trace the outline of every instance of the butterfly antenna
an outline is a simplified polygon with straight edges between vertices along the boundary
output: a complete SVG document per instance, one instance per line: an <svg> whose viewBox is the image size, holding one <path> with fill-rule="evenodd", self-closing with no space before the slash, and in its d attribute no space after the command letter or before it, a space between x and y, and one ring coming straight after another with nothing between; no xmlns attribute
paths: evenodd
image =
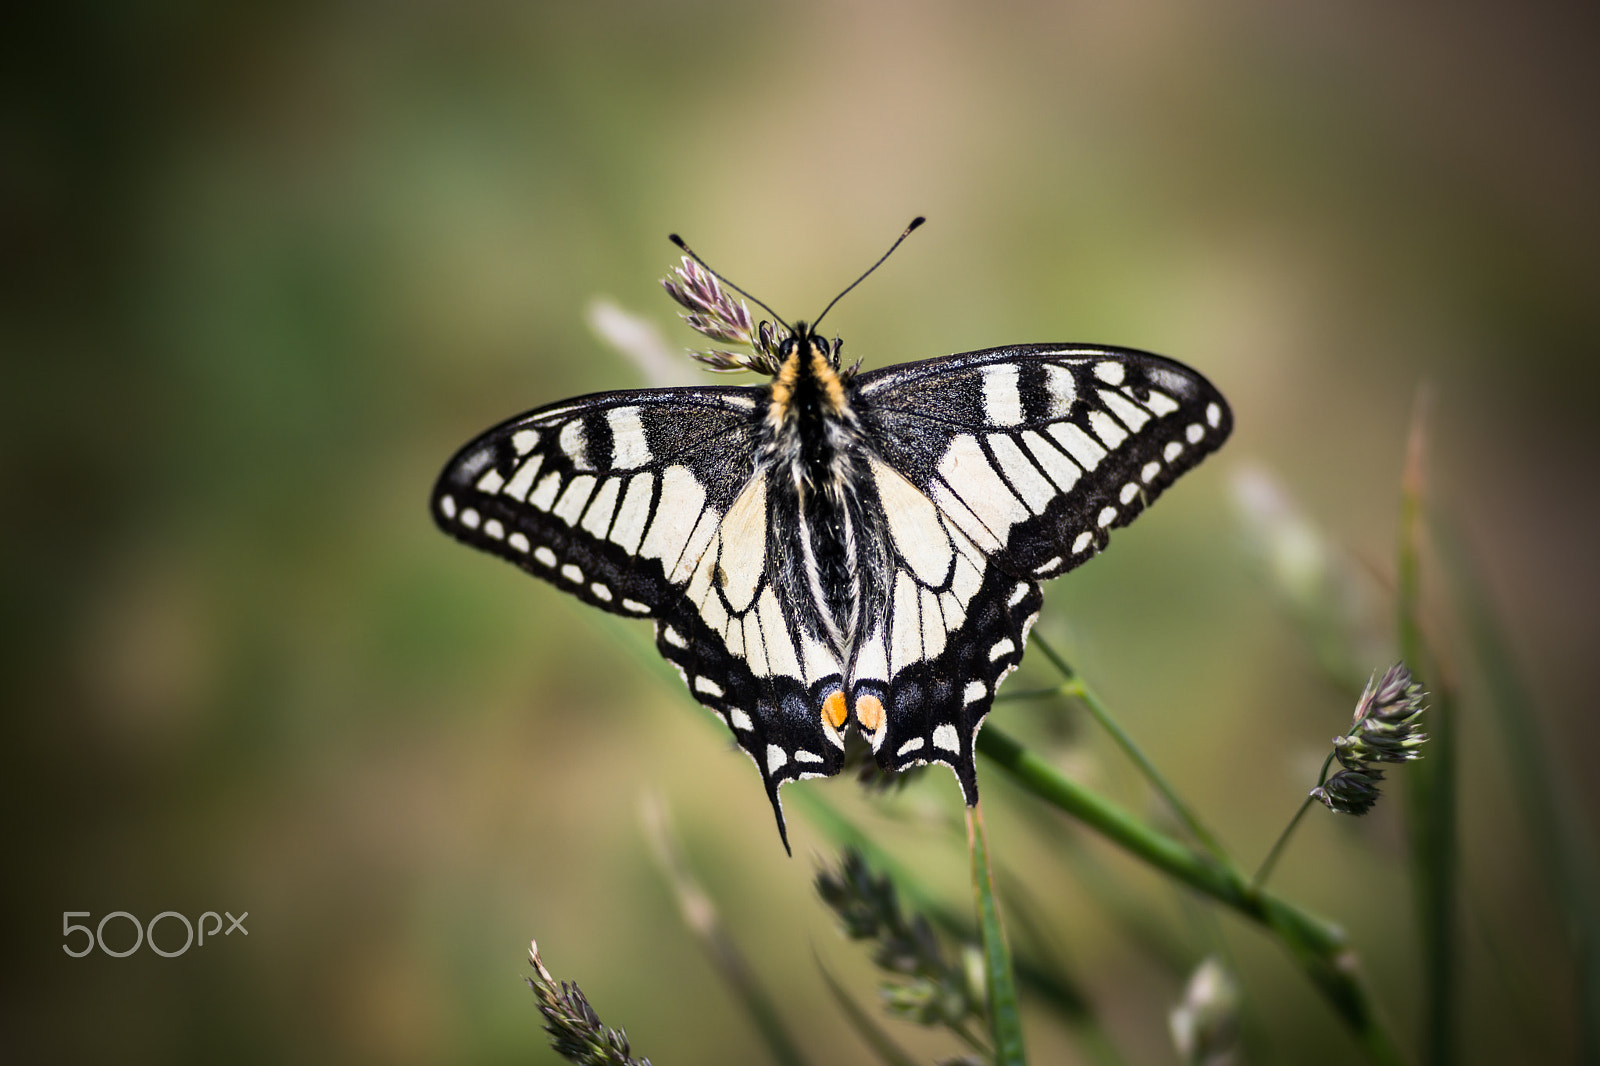
<svg viewBox="0 0 1600 1066"><path fill-rule="evenodd" d="M670 241L723 284L749 299L765 310L786 330L792 334L794 329L766 304L729 280L709 266L698 254L694 252L678 234L674 233L668 235Z"/></svg>
<svg viewBox="0 0 1600 1066"><path fill-rule="evenodd" d="M816 318L810 326L813 331L835 304L856 287L888 259L906 238L926 221L924 216L915 217L905 230L882 256L866 271L849 286L837 295Z"/></svg>

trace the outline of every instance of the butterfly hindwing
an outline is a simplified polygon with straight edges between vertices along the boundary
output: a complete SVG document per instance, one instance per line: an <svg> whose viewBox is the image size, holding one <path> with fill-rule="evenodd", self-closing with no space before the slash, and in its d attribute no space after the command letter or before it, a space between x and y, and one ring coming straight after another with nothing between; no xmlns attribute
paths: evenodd
<svg viewBox="0 0 1600 1066"><path fill-rule="evenodd" d="M806 628L775 562L782 554L781 531L772 520L768 495L769 470L757 467L723 516L689 577L677 607L657 624L657 647L678 668L697 699L724 719L738 744L756 762L787 847L786 829L778 797L780 785L792 779L836 774L843 763L843 737L823 723L829 694L841 689L842 665L823 639Z"/></svg>
<svg viewBox="0 0 1600 1066"><path fill-rule="evenodd" d="M870 637L865 657L876 655L873 639L882 643L888 661L883 734L875 738L879 765L895 771L925 760L953 767L969 805L977 799L973 744L1000 682L1017 664L1043 599L1039 582L1077 566L1103 547L1110 529L1128 523L1174 479L1222 443L1231 428L1231 415L1221 395L1195 371L1159 357L1129 350L1038 345L967 353L862 375L858 408L878 456L872 461L894 576L881 632ZM884 465L901 475L903 482L881 472ZM857 692L879 690L857 682Z"/></svg>

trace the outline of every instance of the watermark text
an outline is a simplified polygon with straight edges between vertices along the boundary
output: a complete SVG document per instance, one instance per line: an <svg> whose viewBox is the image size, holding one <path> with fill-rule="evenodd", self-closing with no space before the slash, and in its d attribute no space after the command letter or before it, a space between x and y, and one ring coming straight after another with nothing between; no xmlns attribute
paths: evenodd
<svg viewBox="0 0 1600 1066"><path fill-rule="evenodd" d="M243 923L250 913L242 912L237 918L229 912L206 911L194 922L178 911L163 911L142 925L137 917L126 911L113 911L102 916L94 927L73 922L75 918L93 919L92 912L63 912L63 950L69 957L82 958L97 950L116 959L130 956L144 946L162 957L171 958L183 955L193 947L204 947L207 937L230 936L236 932L249 936ZM131 926L132 943L129 947L122 926ZM182 944L177 946L179 924L184 929ZM112 944L108 945L106 935L109 925L112 932ZM157 927L161 927L162 944L157 943ZM224 915L228 921L227 929L222 926Z"/></svg>

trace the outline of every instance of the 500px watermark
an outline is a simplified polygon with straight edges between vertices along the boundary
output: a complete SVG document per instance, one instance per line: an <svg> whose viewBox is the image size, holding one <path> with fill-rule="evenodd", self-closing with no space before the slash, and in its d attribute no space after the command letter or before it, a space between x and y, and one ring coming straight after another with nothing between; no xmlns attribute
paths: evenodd
<svg viewBox="0 0 1600 1066"><path fill-rule="evenodd" d="M74 918L91 918L91 912L63 912L63 935L69 942L75 933L81 932L85 938L81 950L75 950L70 943L62 943L63 951L71 957L80 958L88 955L98 947L102 953L117 958L130 956L146 944L158 955L168 958L181 956L193 946L204 946L208 935L214 939L220 931L225 936L238 932L249 935L243 923L250 913L246 911L236 918L225 910L229 925L223 933L223 916L213 911L204 912L196 924L180 912L172 911L161 912L142 925L134 915L125 911L114 911L104 915L92 930L88 925L73 923ZM107 923L120 918L133 926L134 935L132 946L120 951L108 947L104 938ZM181 947L168 951L156 943L156 928L164 920L181 923L187 932ZM213 920L213 927L207 930L207 919ZM165 934L170 942L173 934ZM198 940L195 932L198 924Z"/></svg>

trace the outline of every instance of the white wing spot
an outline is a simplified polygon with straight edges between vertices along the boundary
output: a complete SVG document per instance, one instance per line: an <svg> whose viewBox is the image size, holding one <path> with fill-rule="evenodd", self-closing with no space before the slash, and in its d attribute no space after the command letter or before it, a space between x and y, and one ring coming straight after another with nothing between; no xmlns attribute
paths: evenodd
<svg viewBox="0 0 1600 1066"><path fill-rule="evenodd" d="M1096 410L1090 412L1088 416L1091 427L1096 435L1103 441L1107 449L1116 449L1127 437L1127 433L1119 423L1103 411Z"/></svg>
<svg viewBox="0 0 1600 1066"><path fill-rule="evenodd" d="M1150 389L1145 403L1154 413L1158 417L1162 417L1179 409L1177 401L1167 394L1155 389Z"/></svg>
<svg viewBox="0 0 1600 1066"><path fill-rule="evenodd" d="M932 485L932 497L936 504L969 544L988 552L999 552L1003 546L999 538L987 528L947 484L942 481L935 481Z"/></svg>
<svg viewBox="0 0 1600 1066"><path fill-rule="evenodd" d="M966 685L964 693L964 704L969 705L979 701L988 695L988 688L982 681L971 681Z"/></svg>
<svg viewBox="0 0 1600 1066"><path fill-rule="evenodd" d="M528 552L530 545L526 536L520 532L514 532L507 538L509 546L518 551L524 553Z"/></svg>
<svg viewBox="0 0 1600 1066"><path fill-rule="evenodd" d="M662 488L660 500L640 551L644 557L660 559L664 569L670 571L675 566L698 522L705 504L705 490L686 466L670 466L662 474Z"/></svg>
<svg viewBox="0 0 1600 1066"><path fill-rule="evenodd" d="M753 727L753 722L744 710L737 708L731 708L728 714L730 724L735 728L744 731L750 731Z"/></svg>
<svg viewBox="0 0 1600 1066"><path fill-rule="evenodd" d="M1005 536L1012 526L1030 517L1027 507L1010 491L992 466L975 437L963 434L954 438L939 463L938 472L954 493L992 538ZM951 514L952 518L960 525L960 514Z"/></svg>
<svg viewBox="0 0 1600 1066"><path fill-rule="evenodd" d="M561 478L558 472L551 472L542 479L526 502L542 511L549 511L561 486Z"/></svg>
<svg viewBox="0 0 1600 1066"><path fill-rule="evenodd" d="M1097 520L1099 527L1104 528L1109 526L1117 517L1117 509L1112 506L1107 506L1101 512Z"/></svg>
<svg viewBox="0 0 1600 1066"><path fill-rule="evenodd" d="M1041 575L1045 574L1052 570L1064 561L1060 556L1052 558L1035 568L1034 572Z"/></svg>
<svg viewBox="0 0 1600 1066"><path fill-rule="evenodd" d="M890 672L896 672L922 659L921 628L918 593L914 580L908 572L902 570L897 573L892 604L890 662Z"/></svg>
<svg viewBox="0 0 1600 1066"><path fill-rule="evenodd" d="M1073 543L1072 550L1074 555L1080 554L1087 550L1093 542L1093 533L1086 531L1079 534Z"/></svg>
<svg viewBox="0 0 1600 1066"><path fill-rule="evenodd" d="M1070 422L1059 422L1048 427L1049 434L1059 442L1078 464L1087 470L1094 470L1106 454L1106 449L1079 426Z"/></svg>
<svg viewBox="0 0 1600 1066"><path fill-rule="evenodd" d="M676 563L668 572L668 580L675 585L683 584L693 576L697 564L702 560L716 535L723 515L713 508L707 507L702 512Z"/></svg>
<svg viewBox="0 0 1600 1066"><path fill-rule="evenodd" d="M542 464L544 457L542 453L531 457L517 470L506 484L503 490L505 494L519 500L525 499Z"/></svg>
<svg viewBox="0 0 1600 1066"><path fill-rule="evenodd" d="M1008 636L995 643L990 649L989 658L991 662L996 660L1014 651L1015 649L1015 644Z"/></svg>
<svg viewBox="0 0 1600 1066"><path fill-rule="evenodd" d="M788 761L788 757L782 748L770 743L767 749L767 769L769 774L773 774Z"/></svg>
<svg viewBox="0 0 1600 1066"><path fill-rule="evenodd" d="M1019 388L1019 373L1017 365L1002 364L983 368L981 372L984 408L989 424L1005 426L1017 425L1024 419Z"/></svg>
<svg viewBox="0 0 1600 1066"><path fill-rule="evenodd" d="M831 674L839 674L840 664L834 655L808 632L802 630L800 634L800 658L806 684L812 684Z"/></svg>
<svg viewBox="0 0 1600 1066"><path fill-rule="evenodd" d="M1204 435L1204 429L1199 423L1194 423L1187 426L1186 433L1187 438L1190 443L1198 443Z"/></svg>
<svg viewBox="0 0 1600 1066"><path fill-rule="evenodd" d="M1124 485L1119 495L1119 499L1123 505L1129 504L1140 494L1140 487L1137 482L1131 481Z"/></svg>
<svg viewBox="0 0 1600 1066"><path fill-rule="evenodd" d="M1119 362L1107 360L1097 364L1094 370L1095 376L1102 381L1112 385L1119 385L1123 382L1125 375L1125 366Z"/></svg>
<svg viewBox="0 0 1600 1066"><path fill-rule="evenodd" d="M571 564L562 565L560 572L563 577L575 583L582 583L584 579L583 573L581 569L575 565Z"/></svg>
<svg viewBox="0 0 1600 1066"><path fill-rule="evenodd" d="M1163 458L1169 463L1175 460L1179 456L1183 450L1184 446L1181 441L1171 441L1163 448Z"/></svg>
<svg viewBox="0 0 1600 1066"><path fill-rule="evenodd" d="M924 587L920 592L920 602L922 633L922 657L931 660L943 651L946 643L947 634L937 595Z"/></svg>
<svg viewBox="0 0 1600 1066"><path fill-rule="evenodd" d="M581 418L576 418L564 425L559 434L558 443L560 447L578 469L590 469L587 459L587 444L586 431Z"/></svg>
<svg viewBox="0 0 1600 1066"><path fill-rule="evenodd" d="M816 763L820 763L824 761L823 757L807 750L799 749L795 751L794 756L797 762Z"/></svg>
<svg viewBox="0 0 1600 1066"><path fill-rule="evenodd" d="M1218 404L1213 402L1207 406L1205 414L1207 423L1214 428L1219 427L1221 419L1221 410Z"/></svg>
<svg viewBox="0 0 1600 1066"><path fill-rule="evenodd" d="M603 482L589 505L581 523L581 528L591 533L597 538L603 537L610 526L622 482L620 478L612 477Z"/></svg>
<svg viewBox="0 0 1600 1066"><path fill-rule="evenodd" d="M1036 514L1042 514L1057 494L1055 487L1046 479L1013 438L1003 434L989 434L988 442L1003 473L1030 509Z"/></svg>
<svg viewBox="0 0 1600 1066"><path fill-rule="evenodd" d="M952 592L964 605L970 601L982 584L982 574L972 560L964 554L958 558L956 570L952 582Z"/></svg>
<svg viewBox="0 0 1600 1066"><path fill-rule="evenodd" d="M1162 367L1149 367L1146 372L1148 379L1161 386L1170 393L1180 396L1186 395L1193 391L1193 385L1191 381L1175 371Z"/></svg>
<svg viewBox="0 0 1600 1066"><path fill-rule="evenodd" d="M590 588L595 597L607 603L613 602L613 594L607 585L597 582L591 584Z"/></svg>
<svg viewBox="0 0 1600 1066"><path fill-rule="evenodd" d="M491 466L476 483L476 487L482 492L492 495L498 493L504 484L504 480L496 468Z"/></svg>
<svg viewBox="0 0 1600 1066"><path fill-rule="evenodd" d="M1148 422L1151 416L1141 407L1117 392L1103 389L1098 391L1103 402L1131 430L1136 432Z"/></svg>
<svg viewBox="0 0 1600 1066"><path fill-rule="evenodd" d="M761 622L757 612L752 611L745 616L743 627L743 645L745 649L745 657L752 672L758 677L768 675L768 664L765 644L761 630ZM734 620L732 624L737 625L738 621Z"/></svg>
<svg viewBox="0 0 1600 1066"><path fill-rule="evenodd" d="M472 508L466 508L461 515L461 523L470 529L474 529L478 528L481 518L477 510Z"/></svg>
<svg viewBox="0 0 1600 1066"><path fill-rule="evenodd" d="M530 429L522 429L513 434L511 440L514 449L519 456L528 454L537 444L539 437L537 431Z"/></svg>
<svg viewBox="0 0 1600 1066"><path fill-rule="evenodd" d="M632 477L608 538L630 554L637 554L647 524L654 485L654 474L643 473Z"/></svg>
<svg viewBox="0 0 1600 1066"><path fill-rule="evenodd" d="M1080 476L1081 472L1078 466L1036 432L1029 429L1021 434L1021 441L1051 480L1063 491L1070 490L1076 483Z"/></svg>
<svg viewBox="0 0 1600 1066"><path fill-rule="evenodd" d="M1026 597L1030 586L1026 583L1018 583L1013 590L1007 601L1007 608L1014 607Z"/></svg>
<svg viewBox="0 0 1600 1066"><path fill-rule="evenodd" d="M897 751L897 756L903 756L915 751L920 750L925 744L924 738L920 737L915 737L905 742Z"/></svg>
<svg viewBox="0 0 1600 1066"><path fill-rule="evenodd" d="M920 580L933 587L943 586L954 558L954 552L947 532L932 501L895 470L874 459L869 459L869 464L895 546Z"/></svg>
<svg viewBox="0 0 1600 1066"><path fill-rule="evenodd" d="M725 695L723 688L713 680L702 676L696 676L694 683L694 691L719 698Z"/></svg>
<svg viewBox="0 0 1600 1066"><path fill-rule="evenodd" d="M439 505L441 511L447 518L452 519L456 516L456 504L452 496L448 495L441 497Z"/></svg>
<svg viewBox="0 0 1600 1066"><path fill-rule="evenodd" d="M572 527L576 524L596 485L596 479L591 475L584 474L574 477L551 512Z"/></svg>
<svg viewBox="0 0 1600 1066"><path fill-rule="evenodd" d="M698 562L709 571L720 566L722 594L731 610L742 614L753 601L766 567L766 548L769 526L764 477L754 478L732 504L717 531L716 546Z"/></svg>
<svg viewBox="0 0 1600 1066"><path fill-rule="evenodd" d="M649 611L648 605L629 598L622 599L622 606L627 610L631 612L643 614Z"/></svg>
<svg viewBox="0 0 1600 1066"><path fill-rule="evenodd" d="M792 639L781 607L771 586L768 586L758 598L755 614L759 617L762 634L764 639L767 664L771 674L782 674L796 678L804 677Z"/></svg>
<svg viewBox="0 0 1600 1066"><path fill-rule="evenodd" d="M496 519L489 519L484 526L484 530L485 534L494 539L503 539L504 535L504 528L501 522Z"/></svg>
<svg viewBox="0 0 1600 1066"><path fill-rule="evenodd" d="M647 465L652 461L653 455L637 407L621 407L611 409L608 414L613 440L612 462L617 469L631 469Z"/></svg>
<svg viewBox="0 0 1600 1066"><path fill-rule="evenodd" d="M933 730L932 737L933 746L949 751L959 753L960 749L959 737L955 728L952 724L946 723L938 726Z"/></svg>
<svg viewBox="0 0 1600 1066"><path fill-rule="evenodd" d="M1045 388L1050 397L1049 418L1063 418L1069 415L1076 399L1076 378L1072 371L1065 367L1053 364L1045 364L1043 368L1045 376Z"/></svg>
<svg viewBox="0 0 1600 1066"><path fill-rule="evenodd" d="M1159 474L1161 467L1160 463L1156 461L1150 461L1141 469L1141 480L1147 483L1152 482Z"/></svg>
<svg viewBox="0 0 1600 1066"><path fill-rule="evenodd" d="M957 596L953 590L942 594L937 598L943 614L944 624L949 632L953 633L963 625L966 618L965 605Z"/></svg>
<svg viewBox="0 0 1600 1066"><path fill-rule="evenodd" d="M682 649L687 648L687 642L683 636L670 626L664 626L662 632L662 634L667 643L675 647Z"/></svg>
<svg viewBox="0 0 1600 1066"><path fill-rule="evenodd" d="M543 565L547 567L554 567L557 561L557 557L551 549L545 546L541 546L534 550L534 558Z"/></svg>

